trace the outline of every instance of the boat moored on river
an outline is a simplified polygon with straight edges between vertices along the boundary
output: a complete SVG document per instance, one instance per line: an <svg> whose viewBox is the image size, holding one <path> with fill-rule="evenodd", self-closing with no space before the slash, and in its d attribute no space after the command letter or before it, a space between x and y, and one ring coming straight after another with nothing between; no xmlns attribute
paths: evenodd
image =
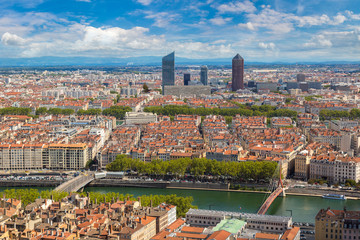
<svg viewBox="0 0 360 240"><path fill-rule="evenodd" d="M346 199L345 195L333 194L326 194L322 196L323 198L327 199L342 200L346 200Z"/></svg>

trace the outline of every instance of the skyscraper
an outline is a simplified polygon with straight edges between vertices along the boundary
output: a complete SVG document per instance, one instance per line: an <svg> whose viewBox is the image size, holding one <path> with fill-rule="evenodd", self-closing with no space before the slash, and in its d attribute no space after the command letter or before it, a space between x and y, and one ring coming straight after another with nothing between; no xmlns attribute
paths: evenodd
<svg viewBox="0 0 360 240"><path fill-rule="evenodd" d="M185 86L189 85L190 80L191 82L191 77L190 73L185 73L184 76L184 84Z"/></svg>
<svg viewBox="0 0 360 240"><path fill-rule="evenodd" d="M200 80L203 85L208 85L208 70L207 66L201 66L200 76Z"/></svg>
<svg viewBox="0 0 360 240"><path fill-rule="evenodd" d="M175 85L175 52L173 52L163 57L162 60L162 90L164 94L164 86L171 85Z"/></svg>
<svg viewBox="0 0 360 240"><path fill-rule="evenodd" d="M305 74L300 73L298 74L297 75L297 82L305 82L305 78L306 78Z"/></svg>
<svg viewBox="0 0 360 240"><path fill-rule="evenodd" d="M232 91L236 91L239 89L244 89L244 83L243 79L244 73L244 60L238 53L232 60Z"/></svg>

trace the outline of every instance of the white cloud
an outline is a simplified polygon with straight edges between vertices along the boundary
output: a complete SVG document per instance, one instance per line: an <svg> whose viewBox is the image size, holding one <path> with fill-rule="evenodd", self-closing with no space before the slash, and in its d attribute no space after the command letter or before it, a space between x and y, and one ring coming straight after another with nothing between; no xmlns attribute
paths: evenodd
<svg viewBox="0 0 360 240"><path fill-rule="evenodd" d="M332 47L332 42L323 35L321 34L313 37L312 37L311 41L304 44L305 47Z"/></svg>
<svg viewBox="0 0 360 240"><path fill-rule="evenodd" d="M145 18L154 20L154 22L153 26L159 27L162 28L171 28L171 23L179 19L180 17L180 15L166 12L159 12L145 11L144 13L146 14Z"/></svg>
<svg viewBox="0 0 360 240"><path fill-rule="evenodd" d="M255 30L259 28L264 28L269 29L272 33L281 34L290 32L290 31L294 29L293 24L289 19L289 15L288 14L279 12L274 10L267 7L266 7L258 14L256 14L252 13L247 15L248 20L250 20L245 24L247 25L241 24L239 24L239 27L244 27L250 30Z"/></svg>
<svg viewBox="0 0 360 240"><path fill-rule="evenodd" d="M329 23L330 22L330 18L325 14L324 14L320 16L290 16L289 19L291 19L295 20L295 21L299 27L310 26L315 26Z"/></svg>
<svg viewBox="0 0 360 240"><path fill-rule="evenodd" d="M291 13L286 13L274 10L269 7L271 6L263 6L263 9L258 13L249 13L245 15L248 21L246 23L242 23L238 24L239 27L247 29L253 31L262 28L268 29L271 33L276 34L284 34L290 32L296 28L294 27L306 27L326 25L338 25L343 23L347 20L347 17L340 13L332 18L325 14L321 15L307 16L298 16Z"/></svg>
<svg viewBox="0 0 360 240"><path fill-rule="evenodd" d="M15 34L12 34L8 32L7 32L3 34L1 39L1 43L8 46L21 46L25 44L26 42L26 40L20 37Z"/></svg>
<svg viewBox="0 0 360 240"><path fill-rule="evenodd" d="M227 23L232 20L232 18L228 18L216 17L217 18L213 18L209 20L212 24L220 26L221 25L225 25Z"/></svg>
<svg viewBox="0 0 360 240"><path fill-rule="evenodd" d="M244 28L252 31L256 30L254 26L251 22L248 22L244 24L239 24L237 25L241 28Z"/></svg>
<svg viewBox="0 0 360 240"><path fill-rule="evenodd" d="M340 14L337 14L337 16L335 16L333 22L332 20L332 24L337 25L341 24L347 20L347 19L344 15Z"/></svg>
<svg viewBox="0 0 360 240"><path fill-rule="evenodd" d="M240 2L241 1L231 2L226 4L222 4L217 7L217 10L221 13L227 13L225 12L232 13L240 13L244 12L249 13L255 12L257 10L253 3L248 0L247 0Z"/></svg>
<svg viewBox="0 0 360 240"><path fill-rule="evenodd" d="M360 20L360 14L355 14L351 11L347 11L345 12L350 19L355 20Z"/></svg>
<svg viewBox="0 0 360 240"><path fill-rule="evenodd" d="M10 7L16 5L16 6L20 6L26 8L34 8L44 2L44 0L10 0L12 1L6 0L0 0L0 8L5 8Z"/></svg>
<svg viewBox="0 0 360 240"><path fill-rule="evenodd" d="M145 6L147 6L151 4L153 0L137 0L137 2Z"/></svg>
<svg viewBox="0 0 360 240"><path fill-rule="evenodd" d="M259 44L258 44L260 48L267 50L275 50L276 46L275 44L271 42L269 43L260 42Z"/></svg>
<svg viewBox="0 0 360 240"><path fill-rule="evenodd" d="M90 0L77 0L75 1L82 2L86 2L90 3L92 1Z"/></svg>

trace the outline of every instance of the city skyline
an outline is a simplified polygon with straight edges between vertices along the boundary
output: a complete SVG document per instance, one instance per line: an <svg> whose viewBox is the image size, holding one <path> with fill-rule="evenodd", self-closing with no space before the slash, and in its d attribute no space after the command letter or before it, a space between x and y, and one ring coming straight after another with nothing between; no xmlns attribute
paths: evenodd
<svg viewBox="0 0 360 240"><path fill-rule="evenodd" d="M28 58L45 56L66 57L120 57L162 56L174 49L179 57L196 58L230 58L234 52L241 52L243 57L252 62L259 61L263 62L344 61L359 61L360 42L359 25L360 19L359 2L347 0L339 2L331 0L306 2L301 0L297 1L274 0L268 1L263 0L257 1L242 0L238 1L178 1L171 4L158 0L137 0L123 2L87 0L68 0L64 1L52 0L41 0L31 1L18 0L9 2L1 0L0 31L0 53L3 58Z"/></svg>

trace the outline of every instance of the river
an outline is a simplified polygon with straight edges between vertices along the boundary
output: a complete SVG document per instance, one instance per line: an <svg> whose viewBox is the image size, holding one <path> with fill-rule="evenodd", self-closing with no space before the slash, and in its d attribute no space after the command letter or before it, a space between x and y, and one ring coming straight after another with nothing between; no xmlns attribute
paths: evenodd
<svg viewBox="0 0 360 240"><path fill-rule="evenodd" d="M87 187L84 191L95 191L103 193L112 192L120 192L124 194L128 193L134 195L134 196L156 194L175 194L179 196L192 196L194 199L193 205L195 205L202 209L207 209L231 211L240 211L252 213L256 213L265 199L266 194L262 193L226 192L222 191L190 190L174 189L133 188L110 187ZM345 207L349 210L360 210L360 200L338 200L324 199L320 197L300 196L287 195L286 197L278 197L273 203L266 214L290 216L292 214L294 221L299 222L305 222L314 223L315 219L315 216L320 209L330 207L334 209L342 209Z"/></svg>
<svg viewBox="0 0 360 240"><path fill-rule="evenodd" d="M103 193L112 192L119 192L125 194L131 194L136 197L140 195L161 194L175 194L179 196L192 196L194 199L193 205L195 205L202 209L207 209L231 211L239 211L252 213L256 213L261 204L265 200L266 194L262 193L252 193L236 192L216 191L194 190L170 189L144 188L120 187L87 187L84 191L94 191ZM314 223L316 213L322 208L342 209L345 207L349 210L360 210L360 200L344 200L346 201L325 199L320 197L298 196L287 195L286 197L278 197L269 209L267 214L289 216L292 214L294 221L299 222L305 222ZM38 188L39 191L44 190L49 190L52 188ZM5 188L0 187L0 192L4 190Z"/></svg>

